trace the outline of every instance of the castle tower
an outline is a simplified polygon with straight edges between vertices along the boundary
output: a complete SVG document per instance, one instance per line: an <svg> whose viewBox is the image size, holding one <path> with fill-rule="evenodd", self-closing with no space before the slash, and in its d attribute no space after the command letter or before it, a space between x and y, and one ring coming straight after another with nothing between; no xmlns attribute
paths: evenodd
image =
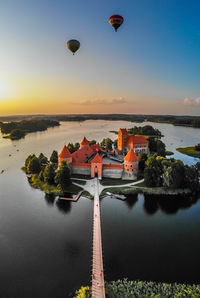
<svg viewBox="0 0 200 298"><path fill-rule="evenodd" d="M80 144L81 149L89 145L89 141L84 137Z"/></svg>
<svg viewBox="0 0 200 298"><path fill-rule="evenodd" d="M102 179L102 172L103 162L103 158L99 155L101 154L97 153L93 160L91 162L91 177L94 178L97 173L98 178L101 179Z"/></svg>
<svg viewBox="0 0 200 298"><path fill-rule="evenodd" d="M127 142L128 134L127 129L122 129L120 128L118 135L118 149L119 151L123 151L125 149Z"/></svg>
<svg viewBox="0 0 200 298"><path fill-rule="evenodd" d="M62 150L58 157L58 165L60 166L63 160L66 161L66 162L68 166L71 162L72 164L72 156L67 147L65 146L67 145L65 145Z"/></svg>
<svg viewBox="0 0 200 298"><path fill-rule="evenodd" d="M136 155L132 148L131 148L128 153L124 159L124 171L129 175L127 176L132 176L137 175L139 159Z"/></svg>

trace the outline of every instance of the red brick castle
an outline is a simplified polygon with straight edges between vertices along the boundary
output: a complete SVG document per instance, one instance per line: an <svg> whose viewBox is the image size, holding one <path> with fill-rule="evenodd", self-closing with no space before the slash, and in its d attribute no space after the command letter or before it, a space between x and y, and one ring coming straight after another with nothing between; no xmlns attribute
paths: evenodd
<svg viewBox="0 0 200 298"><path fill-rule="evenodd" d="M99 144L91 145L89 143L85 136L80 144L80 149L71 154L65 145L59 155L59 165L61 165L62 161L66 161L67 165L70 167L73 174L78 174L89 175L93 177L97 176L100 180L103 177L128 179L133 180L137 178L138 166L138 155L142 152L148 152L148 142L145 137L141 136L136 136L128 135L127 129L120 129L118 135L118 149L108 152L102 149Z"/></svg>

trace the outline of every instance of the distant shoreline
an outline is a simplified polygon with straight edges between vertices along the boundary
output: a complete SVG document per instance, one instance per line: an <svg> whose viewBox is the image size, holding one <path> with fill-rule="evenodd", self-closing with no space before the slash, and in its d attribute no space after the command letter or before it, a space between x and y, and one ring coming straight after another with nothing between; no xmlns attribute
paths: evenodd
<svg viewBox="0 0 200 298"><path fill-rule="evenodd" d="M54 115L52 114L46 115L24 115L4 116L0 116L0 123L5 122L36 119L39 120L51 120L75 122L82 122L87 120L91 120L124 121L135 122L139 123L148 122L162 123L171 124L177 126L191 127L196 128L200 128L200 116L174 115L153 115L131 114L58 114Z"/></svg>

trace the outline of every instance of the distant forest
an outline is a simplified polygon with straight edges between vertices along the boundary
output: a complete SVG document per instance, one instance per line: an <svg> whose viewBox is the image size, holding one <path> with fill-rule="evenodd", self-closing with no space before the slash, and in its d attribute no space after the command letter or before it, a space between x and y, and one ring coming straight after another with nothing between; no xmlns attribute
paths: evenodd
<svg viewBox="0 0 200 298"><path fill-rule="evenodd" d="M27 133L41 131L45 131L49 127L59 126L60 124L59 122L55 120L45 119L46 120L40 119L33 119L31 120L23 120L16 122L17 121L5 122L0 122L0 127L2 134L7 134L6 138L9 138L13 140L19 139L25 136Z"/></svg>
<svg viewBox="0 0 200 298"><path fill-rule="evenodd" d="M20 116L16 116L0 117L0 121L4 122L5 121L19 121L23 119L41 119L63 121L79 121L79 122L87 120L111 120L115 121L119 120L142 123L146 121L151 122L163 123L167 123L180 126L187 126L200 128L200 116L188 116L166 115L148 115L126 114L64 114L62 115L34 115Z"/></svg>

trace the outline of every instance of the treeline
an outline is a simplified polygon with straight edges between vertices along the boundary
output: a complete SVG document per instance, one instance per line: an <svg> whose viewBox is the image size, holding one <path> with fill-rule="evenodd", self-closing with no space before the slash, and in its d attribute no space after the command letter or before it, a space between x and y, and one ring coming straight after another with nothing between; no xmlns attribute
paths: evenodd
<svg viewBox="0 0 200 298"><path fill-rule="evenodd" d="M0 123L1 130L2 134L11 134L8 136L12 139L17 139L22 137L27 133L40 131L44 131L49 127L59 126L61 124L57 121L53 120L45 120L34 119L30 120L24 120L17 122Z"/></svg>
<svg viewBox="0 0 200 298"><path fill-rule="evenodd" d="M139 158L139 168L140 174L144 174L144 182L147 187L163 187L176 189L179 188L188 188L194 193L198 193L200 190L200 162L196 163L196 165L189 166L184 164L182 161L172 158L168 159L164 157L156 155L158 154L149 155L142 153Z"/></svg>
<svg viewBox="0 0 200 298"><path fill-rule="evenodd" d="M62 194L66 191L68 186L71 185L70 170L65 161L64 160L58 170L58 153L54 150L51 155L50 160L42 153L37 157L35 154L29 155L25 161L24 167L22 168L30 178L30 182L33 187L38 188L42 190L47 194Z"/></svg>
<svg viewBox="0 0 200 298"><path fill-rule="evenodd" d="M42 119L48 119L46 120L53 119L59 121L79 121L79 122L87 120L112 120L116 121L120 120L134 122L138 122L140 123L145 121L163 123L168 123L176 125L185 126L195 127L199 128L200 126L200 117L198 116L187 116L165 115L152 115L122 114L70 114L64 115L66 114L62 115L35 115L34 114L34 118L39 120ZM29 116L14 116L0 117L0 121L8 121L16 119L16 120L23 119L29 119L33 116L27 115Z"/></svg>
<svg viewBox="0 0 200 298"><path fill-rule="evenodd" d="M190 298L195 297L200 297L200 285L192 285L173 283L174 284L166 283L161 283L141 281L129 281L127 279L115 281L105 283L106 295L107 298L112 298L117 297L115 298L125 297L130 298L130 297L134 298L139 297L155 297L159 298L176 297L186 297ZM88 298L92 297L92 291L90 287L83 287L78 291L77 290L75 298Z"/></svg>

